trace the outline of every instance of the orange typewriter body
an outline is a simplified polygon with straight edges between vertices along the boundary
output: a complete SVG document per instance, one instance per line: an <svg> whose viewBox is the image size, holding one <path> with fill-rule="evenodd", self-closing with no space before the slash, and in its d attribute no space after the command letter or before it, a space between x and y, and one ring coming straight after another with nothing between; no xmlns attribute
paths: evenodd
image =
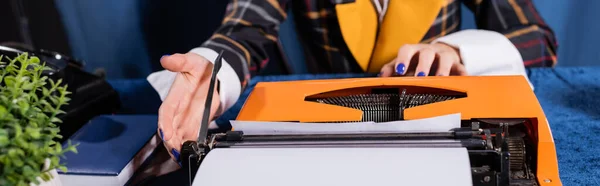
<svg viewBox="0 0 600 186"><path fill-rule="evenodd" d="M464 97L417 106L405 109L403 115L404 120L420 119L456 113L460 113L463 120L469 120L477 118L527 118L531 123L532 136L537 149L535 175L539 184L545 186L562 185L559 177L557 157L554 142L548 122L538 101L530 86L522 76L453 76L449 77L401 77L379 78L361 78L267 82L258 83L247 99L236 120L249 121L280 121L315 122L361 121L364 113L358 109L306 100L310 98L341 96L356 94L369 94L372 90L380 88L395 89L405 89L407 94L459 94Z"/></svg>

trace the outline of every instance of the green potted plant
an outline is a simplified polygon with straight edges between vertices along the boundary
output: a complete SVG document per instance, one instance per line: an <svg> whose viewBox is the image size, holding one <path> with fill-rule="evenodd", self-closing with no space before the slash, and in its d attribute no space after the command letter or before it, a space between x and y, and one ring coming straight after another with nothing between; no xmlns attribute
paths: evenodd
<svg viewBox="0 0 600 186"><path fill-rule="evenodd" d="M61 185L56 169L66 170L65 166L59 162L61 156L69 151L76 152L75 146L69 143L64 149L59 141L62 137L59 133L59 127L56 125L62 121L57 116L63 113L61 106L66 105L69 100L67 86L61 86L61 80L55 81L42 75L42 71L50 69L36 57L30 56L25 52L13 59L0 56L0 185L15 185L19 186L38 185Z"/></svg>

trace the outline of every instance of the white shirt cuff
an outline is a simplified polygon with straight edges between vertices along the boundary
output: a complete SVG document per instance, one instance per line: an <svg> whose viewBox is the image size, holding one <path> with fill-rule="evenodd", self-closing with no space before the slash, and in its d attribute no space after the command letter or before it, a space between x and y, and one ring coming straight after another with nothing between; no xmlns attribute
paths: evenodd
<svg viewBox="0 0 600 186"><path fill-rule="evenodd" d="M510 40L500 33L492 31L470 29L457 32L434 40L433 43L441 42L455 47L459 49L462 61L468 74L472 76L501 75L523 75L533 90L533 86L528 79L521 55L517 49Z"/></svg>
<svg viewBox="0 0 600 186"><path fill-rule="evenodd" d="M239 98L241 94L241 83L235 71L228 63L225 58L222 58L222 65L217 75L217 77L220 82L220 88L219 92L221 101L222 110L223 112L232 107L236 103ZM195 53L204 57L211 62L214 63L218 55L217 51L207 48L200 47L191 50L190 52Z"/></svg>
<svg viewBox="0 0 600 186"><path fill-rule="evenodd" d="M220 88L219 92L221 104L221 108L223 112L232 107L236 103L239 98L241 94L241 83L234 69L227 63L226 59L222 58L222 65L217 77L220 82ZM166 97L176 76L176 73L166 70L156 72L152 73L147 77L147 80L150 84L158 93L162 102ZM218 53L212 49L199 47L189 51L202 56L211 62L214 63L218 55ZM214 122L210 124L214 126Z"/></svg>

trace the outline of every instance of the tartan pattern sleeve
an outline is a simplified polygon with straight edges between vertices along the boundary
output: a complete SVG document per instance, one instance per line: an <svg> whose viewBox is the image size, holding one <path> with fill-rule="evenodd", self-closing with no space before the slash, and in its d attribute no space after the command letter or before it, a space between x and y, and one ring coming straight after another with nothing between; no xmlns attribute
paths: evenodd
<svg viewBox="0 0 600 186"><path fill-rule="evenodd" d="M266 65L269 60L267 53L264 48L265 45L277 43L278 37L278 33L279 25L286 19L285 6L284 0L231 0L227 7L225 15L221 25L215 32L212 37L202 44L202 47L211 49L215 51L223 51L223 57L235 71L241 83L242 91L253 75Z"/></svg>
<svg viewBox="0 0 600 186"><path fill-rule="evenodd" d="M464 0L463 3L475 14L477 28L495 31L504 34L515 46L519 51L523 59L524 65L528 67L550 67L556 65L557 61L556 53L558 45L554 34L547 24L543 20L534 6L532 0Z"/></svg>

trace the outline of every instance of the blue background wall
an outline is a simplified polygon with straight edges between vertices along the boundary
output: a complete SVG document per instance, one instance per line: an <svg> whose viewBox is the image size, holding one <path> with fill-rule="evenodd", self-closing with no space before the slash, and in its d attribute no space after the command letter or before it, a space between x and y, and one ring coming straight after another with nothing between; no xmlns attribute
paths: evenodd
<svg viewBox="0 0 600 186"><path fill-rule="evenodd" d="M56 2L63 19L74 55L86 61L87 69L91 71L101 67L106 69L108 78L142 78L153 71L160 69L157 62L161 55L176 52L184 52L198 45L209 36L222 18L226 0L208 0L196 1L192 0L172 1L168 2L164 0L109 0L95 1L61 0ZM600 40L600 25L596 19L600 17L600 0L534 0L535 5L546 21L553 29L558 38L559 46L559 66L571 66L594 65L600 64L600 53L596 47ZM291 21L287 21L281 27L282 32L280 36L281 40L292 66L296 73L303 73L304 69L301 63L303 59L301 51L295 40L294 27ZM474 28L474 22L471 11L463 7L463 28Z"/></svg>
<svg viewBox="0 0 600 186"><path fill-rule="evenodd" d="M62 0L56 1L57 7L62 16L73 55L78 58L84 60L87 70L90 71L101 67L106 69L108 78L128 78L139 77L146 75L150 72L149 57L147 52L146 43L141 34L142 30L140 26L141 14L137 0L94 0L90 1L72 0Z"/></svg>
<svg viewBox="0 0 600 186"><path fill-rule="evenodd" d="M600 1L596 0L534 0L534 3L545 21L548 23L555 33L559 43L558 54L558 66L579 66L600 65L600 49L597 47L600 42L600 21L597 19L600 18L600 11L597 10L600 6ZM463 11L463 28L475 28L474 20L472 18L473 14L469 11Z"/></svg>

